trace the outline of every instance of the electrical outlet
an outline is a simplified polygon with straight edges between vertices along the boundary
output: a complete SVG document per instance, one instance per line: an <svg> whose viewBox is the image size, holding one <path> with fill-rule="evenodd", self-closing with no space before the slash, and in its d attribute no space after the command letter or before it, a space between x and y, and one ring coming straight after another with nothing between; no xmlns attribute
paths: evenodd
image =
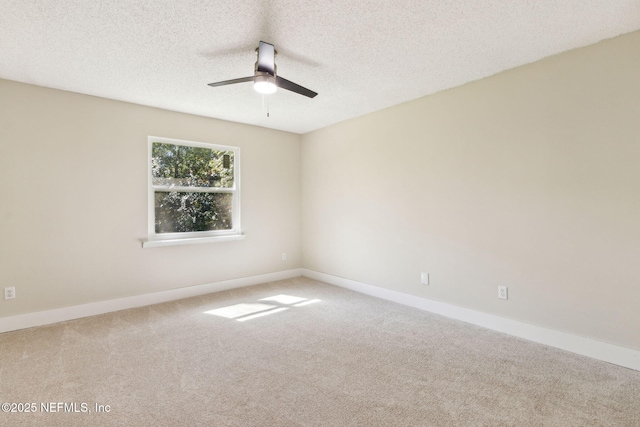
<svg viewBox="0 0 640 427"><path fill-rule="evenodd" d="M287 260L287 253L282 253L282 260L285 261Z"/></svg>
<svg viewBox="0 0 640 427"><path fill-rule="evenodd" d="M498 298L501 299L508 299L508 288L505 286L498 286Z"/></svg>
<svg viewBox="0 0 640 427"><path fill-rule="evenodd" d="M14 299L16 296L15 287L6 287L4 288L5 296L5 300Z"/></svg>
<svg viewBox="0 0 640 427"><path fill-rule="evenodd" d="M429 273L425 272L422 272L421 275L421 284L425 285L429 285Z"/></svg>

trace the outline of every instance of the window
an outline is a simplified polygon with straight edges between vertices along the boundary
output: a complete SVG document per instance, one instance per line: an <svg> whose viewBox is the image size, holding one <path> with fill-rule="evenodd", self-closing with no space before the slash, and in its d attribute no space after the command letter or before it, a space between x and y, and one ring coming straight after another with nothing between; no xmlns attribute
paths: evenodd
<svg viewBox="0 0 640 427"><path fill-rule="evenodd" d="M188 243L200 243L219 240L232 240L242 238L240 228L239 148L233 147L155 137L149 137L149 240L143 244L144 247L163 246Z"/></svg>

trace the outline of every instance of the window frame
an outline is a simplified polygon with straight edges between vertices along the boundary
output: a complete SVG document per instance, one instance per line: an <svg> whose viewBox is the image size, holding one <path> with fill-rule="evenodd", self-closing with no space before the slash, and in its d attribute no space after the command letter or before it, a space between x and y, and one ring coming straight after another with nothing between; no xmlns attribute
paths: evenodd
<svg viewBox="0 0 640 427"><path fill-rule="evenodd" d="M168 246L197 243L203 243L243 239L244 236L241 231L240 198L240 151L239 147L161 137L149 136L147 156L148 162L147 174L148 212L148 239L142 243L144 248L151 247ZM171 185L154 185L152 168L153 148L153 143L161 143L182 146L204 148L216 151L233 151L233 187L186 187ZM232 193L232 199L231 210L232 228L228 230L214 230L191 232L155 233L155 193L158 191L198 192L217 193Z"/></svg>

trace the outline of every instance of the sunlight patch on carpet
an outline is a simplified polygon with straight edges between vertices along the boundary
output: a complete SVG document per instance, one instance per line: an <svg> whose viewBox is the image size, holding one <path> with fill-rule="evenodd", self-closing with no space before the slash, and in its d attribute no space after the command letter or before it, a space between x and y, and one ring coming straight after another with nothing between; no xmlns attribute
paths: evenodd
<svg viewBox="0 0 640 427"><path fill-rule="evenodd" d="M257 303L250 304L244 303L234 305L212 310L204 312L207 314L209 314L223 317L233 319L251 314L276 308L276 306L272 305L263 304Z"/></svg>
<svg viewBox="0 0 640 427"><path fill-rule="evenodd" d="M267 301L277 305L266 304L262 303L242 303L203 312L206 314L214 315L242 322L248 320L273 314L289 309L291 307L282 307L285 305L296 307L301 307L322 301L319 299L310 299L282 294L260 299L259 301Z"/></svg>

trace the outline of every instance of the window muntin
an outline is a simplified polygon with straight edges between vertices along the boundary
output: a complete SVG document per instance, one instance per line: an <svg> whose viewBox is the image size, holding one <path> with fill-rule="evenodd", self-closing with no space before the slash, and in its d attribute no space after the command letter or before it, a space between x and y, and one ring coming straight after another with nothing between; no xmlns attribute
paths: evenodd
<svg viewBox="0 0 640 427"><path fill-rule="evenodd" d="M236 235L240 235L239 148L226 146L156 137L149 137L149 240L177 239Z"/></svg>

